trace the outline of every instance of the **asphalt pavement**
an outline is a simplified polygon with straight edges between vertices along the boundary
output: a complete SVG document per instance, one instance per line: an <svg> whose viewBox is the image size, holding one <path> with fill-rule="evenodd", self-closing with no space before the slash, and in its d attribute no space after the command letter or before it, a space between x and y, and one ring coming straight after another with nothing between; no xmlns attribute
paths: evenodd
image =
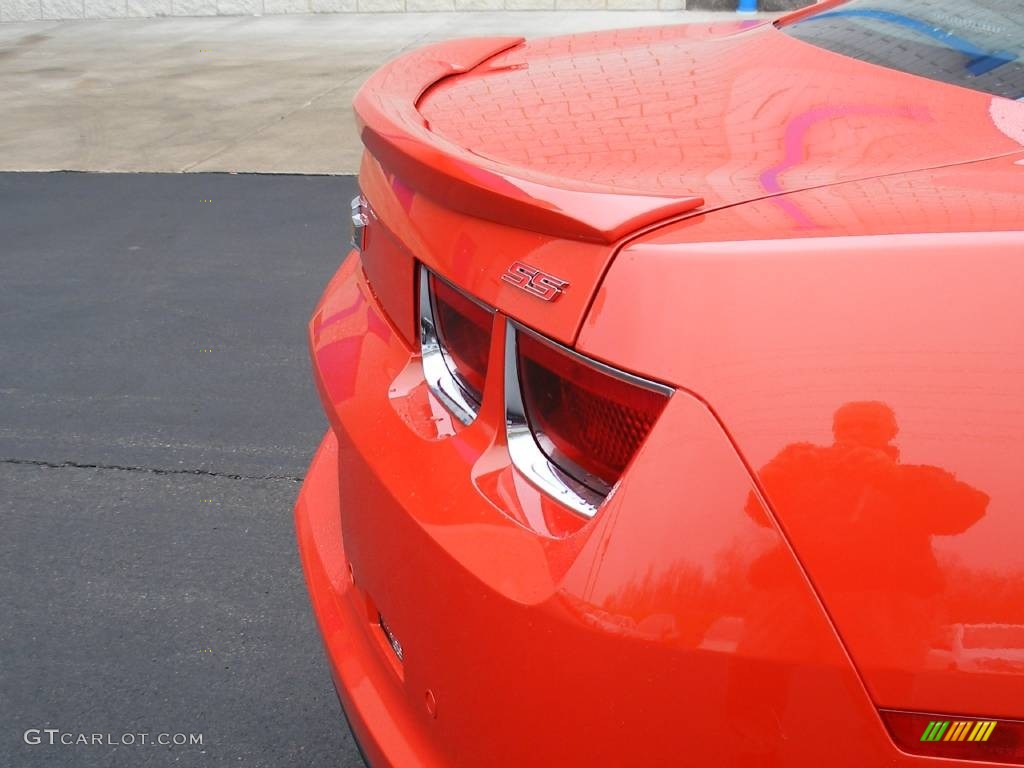
<svg viewBox="0 0 1024 768"><path fill-rule="evenodd" d="M309 374L303 325L344 251L346 202L354 192L351 176L0 174L0 560L0 766L362 766L338 705L305 591L294 542L292 507L302 476L326 425ZM202 744L164 746L139 743L139 734L201 734ZM105 737L103 743L60 745L63 734ZM38 745L26 743L25 731L40 730ZM54 745L44 729L60 729Z"/></svg>

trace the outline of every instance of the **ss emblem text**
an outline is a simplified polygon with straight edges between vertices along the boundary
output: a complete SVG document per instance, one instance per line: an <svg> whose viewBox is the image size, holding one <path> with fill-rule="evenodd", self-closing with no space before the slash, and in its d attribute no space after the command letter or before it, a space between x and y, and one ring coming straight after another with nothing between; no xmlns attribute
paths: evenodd
<svg viewBox="0 0 1024 768"><path fill-rule="evenodd" d="M569 284L567 281L518 261L510 265L502 275L501 279L545 301L554 301Z"/></svg>

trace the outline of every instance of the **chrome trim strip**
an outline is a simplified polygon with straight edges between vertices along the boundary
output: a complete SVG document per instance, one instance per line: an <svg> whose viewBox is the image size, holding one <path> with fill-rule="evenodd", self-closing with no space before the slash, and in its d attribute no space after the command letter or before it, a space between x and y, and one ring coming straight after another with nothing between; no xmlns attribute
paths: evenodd
<svg viewBox="0 0 1024 768"><path fill-rule="evenodd" d="M452 371L452 367L440 343L434 313L433 300L429 285L430 271L422 264L419 269L419 315L421 356L423 373L430 390L451 412L461 423L468 426L475 420L480 406L461 386Z"/></svg>
<svg viewBox="0 0 1024 768"><path fill-rule="evenodd" d="M369 220L367 213L368 209L368 205L362 195L357 195L352 199L350 204L351 212L351 245L355 250L360 251L364 250L365 242L365 230Z"/></svg>
<svg viewBox="0 0 1024 768"><path fill-rule="evenodd" d="M578 352L515 322L510 320L509 322L516 327L518 331L529 335L583 364L596 369L612 377L642 388L647 389L667 397L671 397L675 391L672 387L612 367L602 362L583 355Z"/></svg>
<svg viewBox="0 0 1024 768"><path fill-rule="evenodd" d="M670 387L623 372L591 359L546 338L510 320L506 320L504 390L507 446L513 465L537 487L583 516L591 518L613 489L600 479L582 470L567 459L562 460L581 475L575 478L554 464L549 456L557 453L541 432L535 437L528 422L520 381L517 348L517 333L526 333L551 346L582 363L627 382L669 396L674 392ZM545 441L543 448L539 441Z"/></svg>

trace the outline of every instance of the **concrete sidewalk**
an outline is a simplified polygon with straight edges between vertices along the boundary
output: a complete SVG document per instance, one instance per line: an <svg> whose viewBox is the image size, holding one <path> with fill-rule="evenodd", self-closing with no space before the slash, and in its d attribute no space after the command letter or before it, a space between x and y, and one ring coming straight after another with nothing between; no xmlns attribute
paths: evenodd
<svg viewBox="0 0 1024 768"><path fill-rule="evenodd" d="M569 11L507 12L474 12L116 20L0 24L0 92L3 96L3 118L0 122L0 170L42 171L47 170L187 172L355 173L361 148L353 126L350 105L355 91L375 68L401 52L432 41L463 36L513 34L534 37L612 28L732 19L736 14L674 11Z"/></svg>

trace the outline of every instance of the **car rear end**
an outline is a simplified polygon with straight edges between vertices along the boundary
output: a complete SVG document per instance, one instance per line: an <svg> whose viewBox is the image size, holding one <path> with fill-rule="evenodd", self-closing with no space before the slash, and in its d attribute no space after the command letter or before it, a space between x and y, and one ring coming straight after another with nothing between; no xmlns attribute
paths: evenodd
<svg viewBox="0 0 1024 768"><path fill-rule="evenodd" d="M314 314L309 331L315 377L332 426L311 468L296 513L304 566L341 700L373 765L712 764L731 751L735 765L779 753L772 733L815 722L785 753L809 759L828 746L828 732L842 725L859 748L834 764L864 765L863 750L877 757L887 747L876 716L799 569L763 509L745 504L755 491L738 456L706 407L687 393L572 349L581 311L564 335L542 301L502 279L506 259L547 267L607 258L612 247L547 237L463 216L416 195L404 216L401 189L369 158L360 177L370 216L362 251L351 252ZM576 273L568 290L591 293L601 266L588 283ZM759 589L746 583L754 566L768 574ZM460 243L474 255L457 265ZM415 253L405 243L430 244Z"/></svg>
<svg viewBox="0 0 1024 768"><path fill-rule="evenodd" d="M602 765L855 766L947 764L940 759L913 757L896 745L817 593L741 454L709 405L652 359L615 354L633 344L638 329L621 329L602 310L601 282L626 241L660 220L700 208L700 196L621 194L598 185L507 172L434 136L414 107L433 82L478 67L517 42L500 39L434 47L395 63L371 80L357 102L366 152L353 205L353 246L314 311L308 332L314 375L330 426L307 475L295 512L300 554L339 698L370 764L442 766ZM657 355L686 357L666 336ZM654 323L638 331L656 338L663 330Z"/></svg>

